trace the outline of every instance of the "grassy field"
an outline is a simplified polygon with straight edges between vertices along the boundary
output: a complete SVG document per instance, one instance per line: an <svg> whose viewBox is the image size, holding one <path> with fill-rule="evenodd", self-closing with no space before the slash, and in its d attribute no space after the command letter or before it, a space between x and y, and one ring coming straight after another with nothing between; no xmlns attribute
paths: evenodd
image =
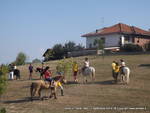
<svg viewBox="0 0 150 113"><path fill-rule="evenodd" d="M81 75L78 75L79 80L79 84L75 84L72 82L73 80L71 73L67 77L69 84L64 85L64 96L60 96L60 89L57 90L58 100L52 99L42 101L38 100L32 101L34 102L29 101L30 93L30 86L31 82L39 78L38 73L34 73L33 80L28 80L28 65L19 67L22 76L21 80L8 81L8 87L6 92L2 95L0 103L0 108L5 107L8 113L150 113L150 55L117 55L115 56L105 56L104 59L100 56L88 56L91 66L95 67L96 71L96 81L92 84L89 79L88 84L82 84L82 79ZM119 61L121 58L125 59L127 66L131 69L130 80L129 85L118 84L114 84L111 74L111 64L113 60ZM50 66L53 72L55 72L55 68L58 61L52 61L45 64ZM85 57L73 58L81 65ZM134 110L130 108L145 108L145 110ZM48 91L43 91L42 95L48 95ZM36 67L40 66L40 64L35 64ZM127 108L127 110L124 109Z"/></svg>

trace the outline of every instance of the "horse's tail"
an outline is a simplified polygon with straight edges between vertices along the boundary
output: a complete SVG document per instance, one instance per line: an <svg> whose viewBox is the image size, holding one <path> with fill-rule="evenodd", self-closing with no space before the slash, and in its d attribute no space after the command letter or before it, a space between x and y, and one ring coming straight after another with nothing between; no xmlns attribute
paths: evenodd
<svg viewBox="0 0 150 113"><path fill-rule="evenodd" d="M128 67L127 69L127 73L126 78L127 76L127 82L126 80L127 84L128 84L130 80L129 77L130 73L130 69Z"/></svg>
<svg viewBox="0 0 150 113"><path fill-rule="evenodd" d="M92 75L94 81L95 79L95 68L92 68Z"/></svg>

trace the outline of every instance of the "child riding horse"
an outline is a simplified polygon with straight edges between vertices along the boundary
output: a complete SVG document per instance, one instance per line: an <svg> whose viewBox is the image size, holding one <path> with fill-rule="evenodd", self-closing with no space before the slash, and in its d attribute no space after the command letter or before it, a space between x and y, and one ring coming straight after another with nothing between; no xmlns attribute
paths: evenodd
<svg viewBox="0 0 150 113"><path fill-rule="evenodd" d="M66 81L64 77L65 76L55 76L57 77L53 77L54 82L50 85L50 84L42 80L37 81L33 82L32 83L30 89L31 97L31 101L33 97L35 94L38 94L41 99L41 90L44 89L50 89L51 91L50 98L54 95L55 100L56 98L56 91L57 87L60 87L61 89L61 94L63 97L63 88L62 83L66 83Z"/></svg>

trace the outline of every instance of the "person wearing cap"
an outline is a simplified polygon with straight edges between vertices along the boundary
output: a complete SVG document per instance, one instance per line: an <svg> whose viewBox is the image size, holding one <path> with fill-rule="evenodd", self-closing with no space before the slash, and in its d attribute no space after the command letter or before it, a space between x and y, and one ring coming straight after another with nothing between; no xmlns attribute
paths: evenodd
<svg viewBox="0 0 150 113"><path fill-rule="evenodd" d="M123 69L126 65L123 59L120 59L120 74L124 74Z"/></svg>

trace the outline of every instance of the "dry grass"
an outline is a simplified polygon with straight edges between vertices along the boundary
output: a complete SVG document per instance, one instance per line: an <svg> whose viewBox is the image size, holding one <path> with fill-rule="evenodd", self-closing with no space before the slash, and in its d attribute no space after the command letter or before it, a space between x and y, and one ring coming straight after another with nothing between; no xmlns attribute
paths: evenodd
<svg viewBox="0 0 150 113"><path fill-rule="evenodd" d="M138 113L136 112L143 113L149 113L150 107L150 55L125 55L123 56L120 55L116 56L106 56L103 60L101 56L88 56L90 60L92 66L96 67L96 81L93 83L89 82L88 84L82 84L82 77L78 75L80 82L79 84L71 84L73 80L72 76L66 76L71 83L64 86L65 96L60 96L60 90L58 90L58 100L51 99L42 101L38 100L31 102L29 100L30 95L29 91L29 87L32 81L28 80L28 73L27 66L23 66L19 67L21 71L22 79L17 81L8 81L8 88L5 94L1 97L0 107L5 107L8 113L51 113L49 112L56 113L79 113L77 112L84 113ZM115 84L112 83L111 70L111 62L114 60L119 61L120 57L121 58L125 59L126 63L130 68L131 72L130 78L131 80L129 85ZM116 107L120 108L131 107L146 107L146 110L100 110L99 107ZM45 64L50 66L54 73L57 61L52 61ZM77 58L73 58L81 65L85 57L81 57ZM34 73L34 79L38 79L39 77L37 73ZM43 91L43 95L48 95L48 91ZM41 66L37 64L33 66Z"/></svg>

